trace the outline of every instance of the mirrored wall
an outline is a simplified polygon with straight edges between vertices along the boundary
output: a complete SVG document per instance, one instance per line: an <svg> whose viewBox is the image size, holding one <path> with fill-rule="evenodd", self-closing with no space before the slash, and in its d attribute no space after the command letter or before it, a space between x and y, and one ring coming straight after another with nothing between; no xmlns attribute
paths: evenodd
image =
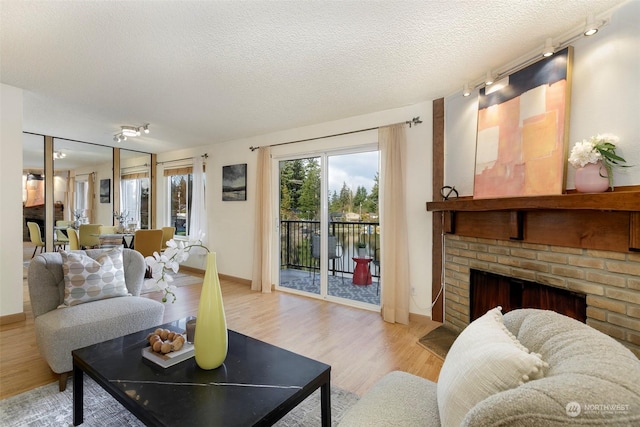
<svg viewBox="0 0 640 427"><path fill-rule="evenodd" d="M24 250L26 260L31 258L33 250L39 251L38 239L45 243L45 250L53 250L65 241L64 228L85 223L108 225L117 225L113 213L122 213L126 215L127 226L134 228L150 228L152 223L152 212L151 193L153 188L151 170L152 154L120 149L96 144L27 133L23 133L23 240L29 248ZM29 229L28 222L36 222L37 228ZM120 172L114 174L116 167Z"/></svg>

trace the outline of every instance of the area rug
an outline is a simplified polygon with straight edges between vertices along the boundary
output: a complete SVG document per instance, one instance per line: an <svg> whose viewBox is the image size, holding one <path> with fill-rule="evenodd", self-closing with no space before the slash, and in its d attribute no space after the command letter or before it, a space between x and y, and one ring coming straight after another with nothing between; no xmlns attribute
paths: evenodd
<svg viewBox="0 0 640 427"><path fill-rule="evenodd" d="M431 331L421 338L419 339L418 343L425 348L444 360L448 351L459 334L443 325Z"/></svg>
<svg viewBox="0 0 640 427"><path fill-rule="evenodd" d="M59 392L57 382L37 388L33 390L0 401L0 424L5 427L44 426L73 426L72 384L71 379L65 392ZM83 426L98 427L143 426L141 422L90 378L84 377L84 421ZM321 416L320 405L320 391L317 390L275 425L281 427L320 425ZM358 401L358 396L347 391L332 387L331 391L332 425L337 425L348 409Z"/></svg>

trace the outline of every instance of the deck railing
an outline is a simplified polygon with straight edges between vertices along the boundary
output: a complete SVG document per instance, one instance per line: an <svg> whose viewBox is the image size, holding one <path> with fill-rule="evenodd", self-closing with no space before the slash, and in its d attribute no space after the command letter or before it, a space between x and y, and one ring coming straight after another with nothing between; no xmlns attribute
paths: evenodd
<svg viewBox="0 0 640 427"><path fill-rule="evenodd" d="M355 264L351 258L360 256L359 252L358 243L363 242L366 246L364 250L366 256L371 257L375 262L380 260L380 228L378 222L347 222L335 221L329 223L329 234L335 236L336 245L335 252L338 258L330 261L329 266L330 271L334 273L338 272L353 273ZM280 237L281 241L280 254L280 262L281 268L289 268L305 270L318 269L318 259L313 257L311 245L312 237L320 234L320 222L304 220L281 220L280 225ZM377 277L378 273L377 269L372 269L372 275Z"/></svg>

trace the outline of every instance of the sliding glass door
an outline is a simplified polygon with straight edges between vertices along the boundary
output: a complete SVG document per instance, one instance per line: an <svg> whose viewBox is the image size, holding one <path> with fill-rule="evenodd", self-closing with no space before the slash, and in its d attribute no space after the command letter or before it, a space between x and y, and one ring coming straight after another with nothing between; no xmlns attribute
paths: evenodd
<svg viewBox="0 0 640 427"><path fill-rule="evenodd" d="M279 289L315 295L326 299L343 300L353 304L379 306L380 296L379 277L380 245L378 219L378 151L329 152L311 157L300 157L278 161L279 179L279 208L280 264Z"/></svg>

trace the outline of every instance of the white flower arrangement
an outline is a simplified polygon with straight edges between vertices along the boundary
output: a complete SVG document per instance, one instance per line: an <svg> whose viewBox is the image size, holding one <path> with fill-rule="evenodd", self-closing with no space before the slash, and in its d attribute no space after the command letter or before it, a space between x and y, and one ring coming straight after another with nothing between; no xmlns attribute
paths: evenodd
<svg viewBox="0 0 640 427"><path fill-rule="evenodd" d="M627 161L616 154L615 149L619 139L617 136L609 134L599 134L583 141L576 142L572 149L568 160L571 165L576 168L580 168L590 163L596 164L599 160L607 172L607 176L609 181L609 185L613 190L613 167L627 167L621 164ZM601 177L605 177L604 173L600 172Z"/></svg>
<svg viewBox="0 0 640 427"><path fill-rule="evenodd" d="M192 248L200 247L209 252L208 248L202 244L202 238L205 236L201 234L198 239L190 240L187 242L181 240L176 242L174 239L167 241L167 249L160 254L158 252L154 252L153 256L149 256L145 258L146 265L151 269L152 275L156 288L164 292L162 302L167 302L169 296L172 296L172 304L177 300L175 293L176 286L171 284L173 277L168 272L172 270L174 274L178 272L180 264L188 259Z"/></svg>
<svg viewBox="0 0 640 427"><path fill-rule="evenodd" d="M128 211L123 211L119 213L120 212L115 211L113 214L114 218L121 224L123 224L126 222L128 214Z"/></svg>
<svg viewBox="0 0 640 427"><path fill-rule="evenodd" d="M73 210L73 215L76 221L80 221L83 217L84 219L84 209L76 209L78 210Z"/></svg>

